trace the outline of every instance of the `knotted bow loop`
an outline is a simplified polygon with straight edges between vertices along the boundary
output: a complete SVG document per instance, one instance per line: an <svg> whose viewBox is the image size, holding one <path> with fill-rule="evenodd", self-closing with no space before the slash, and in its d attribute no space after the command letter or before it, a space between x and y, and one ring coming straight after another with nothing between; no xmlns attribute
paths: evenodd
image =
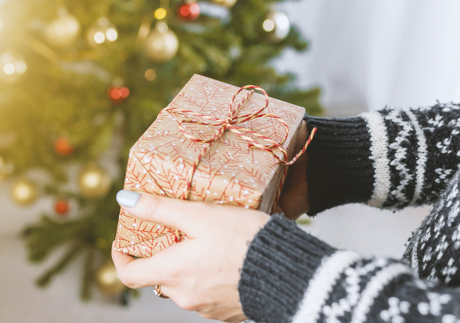
<svg viewBox="0 0 460 323"><path fill-rule="evenodd" d="M277 159L280 164L287 165L293 164L306 150L316 131L316 128L313 129L309 139L302 150L290 161L288 161L288 154L285 148L282 146L286 141L289 135L289 128L287 123L281 118L273 114L261 114L269 106L269 97L265 90L257 86L251 85L247 85L240 88L234 95L230 103L227 117L222 119L196 112L179 108L169 107L163 110L173 113L177 113L188 119L179 121L178 126L183 135L194 142L205 143L213 143L221 138L226 130L231 131L243 139L248 142L248 147L255 147L271 154ZM257 118L269 118L277 120L284 127L284 137L281 141L277 142L261 134L237 125ZM265 96L265 105L257 111L242 115L237 115L240 109L254 92L255 90L259 90ZM185 124L192 124L217 127L213 136L208 139L204 139L194 136L186 129ZM194 174L202 157L210 146L205 146L203 150L197 157L194 163L187 180L187 186L185 199L188 199ZM237 103L237 96L244 90L249 90L239 103ZM264 141L268 144L262 144L256 141L253 137ZM281 153L281 158L273 151L278 149ZM206 121L193 120L194 116Z"/></svg>

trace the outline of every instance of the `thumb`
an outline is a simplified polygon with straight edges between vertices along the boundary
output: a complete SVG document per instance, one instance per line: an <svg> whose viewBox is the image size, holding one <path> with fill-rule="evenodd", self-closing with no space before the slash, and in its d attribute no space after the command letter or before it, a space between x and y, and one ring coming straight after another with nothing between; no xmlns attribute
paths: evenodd
<svg viewBox="0 0 460 323"><path fill-rule="evenodd" d="M206 213L204 210L206 207L205 203L180 200L141 192L122 190L118 192L116 197L117 201L128 213L137 218L173 227L193 236L193 229L197 227L196 223L204 223L204 218Z"/></svg>

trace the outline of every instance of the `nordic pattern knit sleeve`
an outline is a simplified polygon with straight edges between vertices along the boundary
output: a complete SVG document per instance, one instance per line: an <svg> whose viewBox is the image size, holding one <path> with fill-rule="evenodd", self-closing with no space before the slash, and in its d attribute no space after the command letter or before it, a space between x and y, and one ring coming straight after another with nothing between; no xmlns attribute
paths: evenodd
<svg viewBox="0 0 460 323"><path fill-rule="evenodd" d="M409 205L420 205L435 202L451 177L455 172L460 161L460 104L438 104L432 107L415 109L386 109L375 112L365 113L353 118L322 118L305 116L309 130L317 126L317 132L308 150L309 162L307 173L309 187L310 215L314 215L326 209L348 203L366 203L371 206L383 208L403 208Z"/></svg>
<svg viewBox="0 0 460 323"><path fill-rule="evenodd" d="M455 176L430 214L412 238L406 257L409 261L380 257L364 257L354 252L336 249L304 232L293 222L282 217L273 217L258 233L250 245L244 263L238 288L244 313L249 318L257 322L280 323L290 322L299 323L371 323L380 322L403 323L460 323L460 287L460 273L458 269L460 265L460 171Z"/></svg>

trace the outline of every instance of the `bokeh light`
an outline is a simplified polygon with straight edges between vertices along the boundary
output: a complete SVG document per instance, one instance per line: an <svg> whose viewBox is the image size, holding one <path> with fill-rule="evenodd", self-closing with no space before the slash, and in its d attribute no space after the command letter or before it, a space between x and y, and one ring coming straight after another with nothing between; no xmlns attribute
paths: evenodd
<svg viewBox="0 0 460 323"><path fill-rule="evenodd" d="M145 75L144 75L146 80L151 81L152 81L156 78L156 74L155 70L150 68L145 71Z"/></svg>
<svg viewBox="0 0 460 323"><path fill-rule="evenodd" d="M166 9L164 8L159 8L155 11L154 15L155 19L160 20L164 19L166 17L167 13Z"/></svg>
<svg viewBox="0 0 460 323"><path fill-rule="evenodd" d="M274 30L275 26L275 22L271 19L266 19L263 23L263 28L266 32L270 32Z"/></svg>

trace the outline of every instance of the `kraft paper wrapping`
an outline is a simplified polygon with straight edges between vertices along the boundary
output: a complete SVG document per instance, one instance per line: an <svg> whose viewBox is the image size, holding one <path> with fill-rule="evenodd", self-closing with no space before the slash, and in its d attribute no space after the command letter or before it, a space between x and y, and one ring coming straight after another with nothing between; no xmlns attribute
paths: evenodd
<svg viewBox="0 0 460 323"><path fill-rule="evenodd" d="M192 187L188 199L192 201L204 201L261 210L270 214L276 202L286 169L269 153L253 147L249 147L247 142L232 132L227 130L221 139L213 143L202 158L193 177ZM194 142L184 136L178 127L178 123L183 116L163 109L154 122L130 150L129 158L124 186L125 190L140 191L178 199L185 199L187 177L196 158L207 144ZM119 250L137 257L149 257L183 239L184 235L176 229L159 224L137 219L130 215L122 208L120 213L115 246ZM220 118L226 118L229 105L233 96L239 88L195 74L168 106L189 110ZM263 113L270 113L280 117L288 123L289 135L283 146L291 159L296 137L306 109L270 97L270 103ZM239 125L279 142L285 137L285 130L277 120L269 118L258 118ZM264 95L253 93L241 108L238 114L243 115L254 111L265 105ZM196 125L187 125L188 133L203 139L211 138L215 130L212 126Z"/></svg>

